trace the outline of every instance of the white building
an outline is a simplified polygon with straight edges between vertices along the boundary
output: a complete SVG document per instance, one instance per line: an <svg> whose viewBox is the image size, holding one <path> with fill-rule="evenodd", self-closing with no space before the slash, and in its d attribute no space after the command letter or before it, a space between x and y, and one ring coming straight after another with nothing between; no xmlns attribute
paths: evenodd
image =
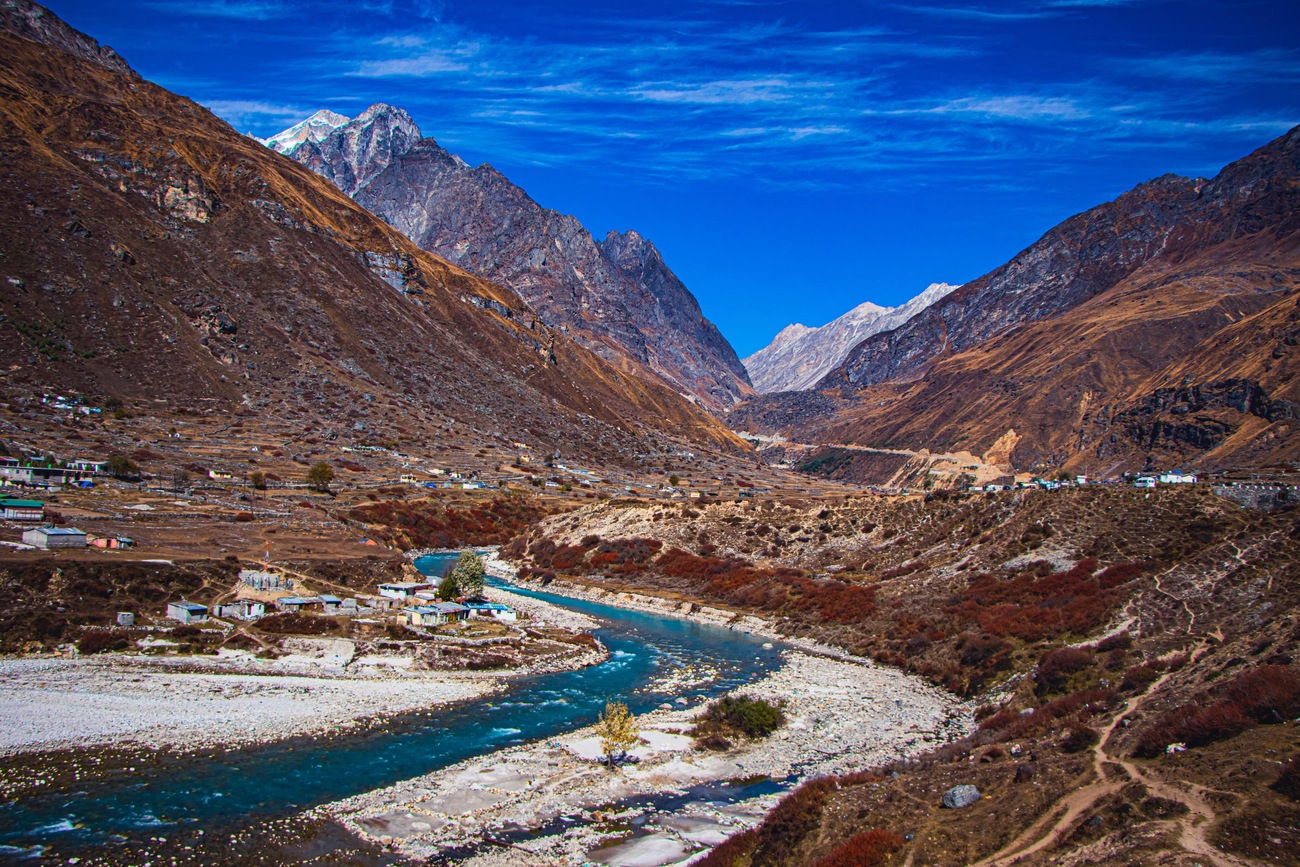
<svg viewBox="0 0 1300 867"><path fill-rule="evenodd" d="M1184 473L1180 471L1171 471L1159 474L1159 482L1165 484L1193 484L1197 482L1196 475Z"/></svg>
<svg viewBox="0 0 1300 867"><path fill-rule="evenodd" d="M176 602L169 602L167 608L167 617L187 624L189 623L206 622L208 618L208 610L206 606L181 600Z"/></svg>

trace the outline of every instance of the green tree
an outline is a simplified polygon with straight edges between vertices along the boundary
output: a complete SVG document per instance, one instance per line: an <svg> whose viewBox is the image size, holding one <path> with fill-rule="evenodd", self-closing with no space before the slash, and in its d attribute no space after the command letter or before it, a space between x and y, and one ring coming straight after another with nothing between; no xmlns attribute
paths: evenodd
<svg viewBox="0 0 1300 867"><path fill-rule="evenodd" d="M248 475L248 482L254 488L258 490L265 490L267 487L267 481L264 473L260 471L254 471Z"/></svg>
<svg viewBox="0 0 1300 867"><path fill-rule="evenodd" d="M668 480L670 485L674 487L678 485L680 480L678 476L674 474L669 476Z"/></svg>
<svg viewBox="0 0 1300 867"><path fill-rule="evenodd" d="M462 596L472 599L482 597L485 581L485 571L481 560L474 552L466 551L460 554L456 563L448 574L448 578L452 581L457 592L456 596Z"/></svg>
<svg viewBox="0 0 1300 867"><path fill-rule="evenodd" d="M436 593L439 599L447 601L454 600L460 595L456 581L450 570L442 579L437 588Z"/></svg>
<svg viewBox="0 0 1300 867"><path fill-rule="evenodd" d="M334 477L334 470L326 463L322 461L314 464L309 470L307 476L307 484L309 489L321 493L328 493L330 489L330 484Z"/></svg>
<svg viewBox="0 0 1300 867"><path fill-rule="evenodd" d="M639 731L635 719L625 703L609 700L595 727L596 734L600 737L605 763L613 767L626 758L627 750L639 741Z"/></svg>
<svg viewBox="0 0 1300 867"><path fill-rule="evenodd" d="M116 453L109 456L106 463L109 474L120 479L134 479L139 477L139 466L133 461L120 453Z"/></svg>

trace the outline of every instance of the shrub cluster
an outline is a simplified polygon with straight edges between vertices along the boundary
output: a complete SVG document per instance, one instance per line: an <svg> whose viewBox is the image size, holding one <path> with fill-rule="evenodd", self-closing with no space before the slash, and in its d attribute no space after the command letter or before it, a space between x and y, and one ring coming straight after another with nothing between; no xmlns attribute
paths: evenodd
<svg viewBox="0 0 1300 867"><path fill-rule="evenodd" d="M1088 558L1066 572L1042 574L1044 569L1027 570L1003 581L987 573L972 578L959 603L949 608L951 612L968 623L974 623L990 634L1035 641L1067 635L1084 635L1100 627L1115 606L1123 597L1121 587L1135 579L1143 570L1139 564L1130 563L1113 566L1099 572L1096 559Z"/></svg>
<svg viewBox="0 0 1300 867"><path fill-rule="evenodd" d="M125 650L130 646L129 640L125 635L116 632L100 630L95 630L84 633L76 644L78 652L83 655L90 655L105 652Z"/></svg>
<svg viewBox="0 0 1300 867"><path fill-rule="evenodd" d="M1276 724L1300 715L1300 668L1280 665L1263 665L1239 675L1196 700L1170 711L1148 726L1139 737L1133 755L1140 757L1152 757L1162 754L1169 744L1182 743L1189 747L1198 747L1230 738L1258 724Z"/></svg>
<svg viewBox="0 0 1300 867"><path fill-rule="evenodd" d="M280 613L263 618L257 622L257 628L265 632L276 634L305 635L318 635L331 632L334 628L334 622L328 618L314 616L298 613Z"/></svg>
<svg viewBox="0 0 1300 867"><path fill-rule="evenodd" d="M764 699L742 694L734 696L729 695L710 703L698 720L693 735L702 738L718 735L724 737L741 736L753 739L770 735L785 723L784 702L773 704Z"/></svg>
<svg viewBox="0 0 1300 867"><path fill-rule="evenodd" d="M816 863L815 867L878 867L886 862L890 855L905 844L904 838L889 830L873 829L853 835L829 854Z"/></svg>
<svg viewBox="0 0 1300 867"><path fill-rule="evenodd" d="M496 497L483 507L457 508L430 501L416 501L412 502L389 500L361 505L349 510L348 518L376 527L374 532L387 542L408 550L414 548L444 548L499 544L503 545L512 540L530 524L550 513L545 506L520 497Z"/></svg>

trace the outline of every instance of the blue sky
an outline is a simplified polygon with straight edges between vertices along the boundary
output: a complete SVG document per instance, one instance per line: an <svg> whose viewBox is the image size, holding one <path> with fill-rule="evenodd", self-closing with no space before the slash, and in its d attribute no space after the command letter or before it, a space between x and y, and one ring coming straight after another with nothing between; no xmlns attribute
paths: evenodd
<svg viewBox="0 0 1300 867"><path fill-rule="evenodd" d="M653 240L742 357L760 348L790 321L819 326L864 300L897 305L933 281L965 282L1001 264L1063 219L1165 172L1208 176L1300 122L1300 3L1175 0L1024 0L978 4L937 0L930 4L724 0L681 4L400 0L54 0L53 11L119 51L146 77L205 105L240 129L265 137L324 107L352 116L380 100L407 109L428 136L472 163L489 162L547 207L575 215L599 238L609 229L635 229Z"/></svg>

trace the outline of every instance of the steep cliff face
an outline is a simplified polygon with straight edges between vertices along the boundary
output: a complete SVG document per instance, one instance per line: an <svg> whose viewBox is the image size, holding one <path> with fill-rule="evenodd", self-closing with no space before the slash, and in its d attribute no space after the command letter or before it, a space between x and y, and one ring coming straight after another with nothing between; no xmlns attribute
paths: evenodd
<svg viewBox="0 0 1300 867"><path fill-rule="evenodd" d="M771 395L743 404L728 419L734 427L760 433L781 432L801 441L991 455L1010 469L1044 471L1065 467L1095 474L1183 465L1208 469L1269 465L1300 459L1300 195L1300 133L1299 127L1200 184L1167 177L1145 185L1115 202L1071 219L1007 265L954 293L896 331L870 338L812 392ZM1071 307L1047 315L1043 312L1082 294ZM990 322L1003 323L997 333L977 341Z"/></svg>
<svg viewBox="0 0 1300 867"><path fill-rule="evenodd" d="M0 296L0 396L23 400L43 390L140 401L164 413L214 412L272 416L344 439L426 439L437 429L439 442L467 444L513 438L597 462L632 463L673 448L672 439L731 450L744 449L718 422L660 383L629 377L543 323L516 294L427 253L315 174L237 132L195 103L103 64L0 30L0 136L6 156L7 180L0 188L4 291Z"/></svg>
<svg viewBox="0 0 1300 867"><path fill-rule="evenodd" d="M770 345L742 360L755 387L761 393L810 389L829 372L839 365L856 345L875 334L897 328L934 303L959 287L945 283L935 283L899 307L883 307L870 302L864 302L826 325L816 328L793 324L780 331Z"/></svg>
<svg viewBox="0 0 1300 867"><path fill-rule="evenodd" d="M544 322L563 331L605 359L629 371L654 376L713 410L722 410L753 393L745 369L717 328L702 315L697 301L663 261L655 247L635 233L612 233L599 244L574 217L545 209L488 164L472 167L428 138L423 138L405 111L378 104L318 141L307 141L278 148L325 177L422 247L468 270L515 290L538 312Z"/></svg>

